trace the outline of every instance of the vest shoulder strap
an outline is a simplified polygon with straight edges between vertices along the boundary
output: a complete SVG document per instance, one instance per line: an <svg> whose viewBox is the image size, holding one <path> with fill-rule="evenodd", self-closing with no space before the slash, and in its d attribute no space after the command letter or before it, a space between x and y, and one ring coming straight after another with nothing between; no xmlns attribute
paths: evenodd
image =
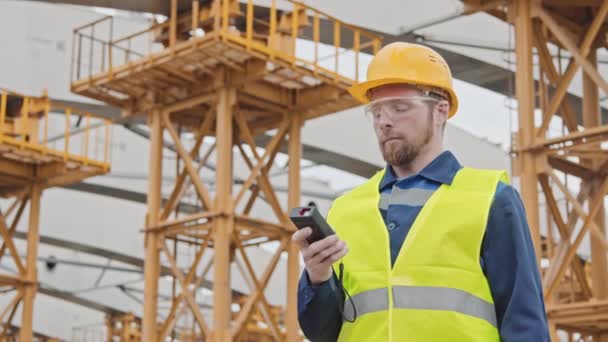
<svg viewBox="0 0 608 342"><path fill-rule="evenodd" d="M463 167L456 175L452 183L452 187L462 190L475 191L493 191L500 180L505 184L509 184L509 180L507 172L504 170L492 170Z"/></svg>
<svg viewBox="0 0 608 342"><path fill-rule="evenodd" d="M379 191L379 187L385 173L385 169L379 171L362 184L359 185L347 192L339 196L336 200L340 202L344 200L357 198L360 196L367 196L371 193L376 193Z"/></svg>

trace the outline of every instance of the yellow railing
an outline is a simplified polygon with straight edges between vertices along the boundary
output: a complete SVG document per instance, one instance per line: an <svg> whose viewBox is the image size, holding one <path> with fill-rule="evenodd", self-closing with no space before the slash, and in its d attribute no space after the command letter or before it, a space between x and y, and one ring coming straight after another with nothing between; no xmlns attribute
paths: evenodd
<svg viewBox="0 0 608 342"><path fill-rule="evenodd" d="M375 54L381 46L381 37L377 35L340 20L332 16L298 1L288 0L273 0L268 14L269 21L254 19L254 7L253 0L247 0L245 13L231 13L228 8L233 1L229 0L220 0L223 8L221 21L223 34L229 39L242 43L249 49L255 49L264 53L271 57L281 57L288 60L293 64L308 67L316 72L320 71L337 79L349 79L356 82L360 80L359 69L360 53L365 52L371 54ZM231 29L229 24L236 21L238 17L243 17L246 23L244 35ZM254 30L255 25L259 29L268 28L267 39ZM321 33L332 37L331 44L329 39L325 39L325 44L321 40ZM254 33L258 34L258 38L254 37Z"/></svg>
<svg viewBox="0 0 608 342"><path fill-rule="evenodd" d="M84 165L89 165L109 169L110 153L110 141L112 125L110 120L82 111L69 107L53 103L46 96L38 97L30 97L0 88L0 144L11 145L17 150L37 151L42 156L46 156L66 162L78 162ZM49 113L62 113L66 114L62 117L58 116L49 117Z"/></svg>
<svg viewBox="0 0 608 342"><path fill-rule="evenodd" d="M184 44L193 43L208 36L220 37L265 55L271 60L276 58L339 80L355 82L360 80L359 61L361 53L375 54L381 45L381 37L377 35L347 23L298 1L288 0L272 0L270 7L256 7L253 0L238 1L232 0L215 0L210 6L202 7L194 0L189 10L177 13L177 0L172 0L171 15L164 22L117 39L113 37L115 31L114 18L106 17L75 29L72 54L72 81L83 80L105 74L112 77L117 66L144 60L151 62L169 50L174 51Z"/></svg>

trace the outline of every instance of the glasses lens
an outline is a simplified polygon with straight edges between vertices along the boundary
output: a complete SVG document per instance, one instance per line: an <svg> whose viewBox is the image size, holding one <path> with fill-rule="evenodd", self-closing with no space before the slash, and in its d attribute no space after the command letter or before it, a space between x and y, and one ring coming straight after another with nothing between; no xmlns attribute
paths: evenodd
<svg viewBox="0 0 608 342"><path fill-rule="evenodd" d="M429 97L399 97L397 98L383 98L372 102L367 105L364 110L367 117L374 120L380 119L382 115L388 115L392 119L405 115L411 112L411 110L421 105L425 102L437 102L436 99Z"/></svg>

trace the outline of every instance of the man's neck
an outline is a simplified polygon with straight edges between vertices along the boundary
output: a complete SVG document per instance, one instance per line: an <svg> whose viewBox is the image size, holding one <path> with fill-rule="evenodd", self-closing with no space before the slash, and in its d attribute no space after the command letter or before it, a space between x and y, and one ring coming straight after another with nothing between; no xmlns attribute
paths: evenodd
<svg viewBox="0 0 608 342"><path fill-rule="evenodd" d="M406 165L391 165L394 172L397 178L400 179L417 174L434 160L438 156L442 153L442 148L433 148L426 151L421 151L417 158L413 160L410 164Z"/></svg>

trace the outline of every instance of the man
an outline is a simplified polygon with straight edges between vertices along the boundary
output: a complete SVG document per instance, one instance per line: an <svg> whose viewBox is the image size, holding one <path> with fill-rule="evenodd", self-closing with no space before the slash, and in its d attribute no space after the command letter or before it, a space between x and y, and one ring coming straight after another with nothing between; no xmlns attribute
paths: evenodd
<svg viewBox="0 0 608 342"><path fill-rule="evenodd" d="M452 78L448 65L439 54L427 47L400 42L388 45L380 50L369 65L367 81L353 86L349 91L358 100L366 104L365 111L371 118L381 151L388 166L364 184L337 199L328 213L328 221L337 234L311 244L306 241L311 232L309 227L294 233L293 240L300 246L305 265L299 287L298 301L299 321L304 334L312 341L508 341L544 342L549 340L540 279L523 206L518 194L508 183L506 172L463 168L449 151L443 151L443 134L446 121L457 112L458 100L452 86Z"/></svg>

